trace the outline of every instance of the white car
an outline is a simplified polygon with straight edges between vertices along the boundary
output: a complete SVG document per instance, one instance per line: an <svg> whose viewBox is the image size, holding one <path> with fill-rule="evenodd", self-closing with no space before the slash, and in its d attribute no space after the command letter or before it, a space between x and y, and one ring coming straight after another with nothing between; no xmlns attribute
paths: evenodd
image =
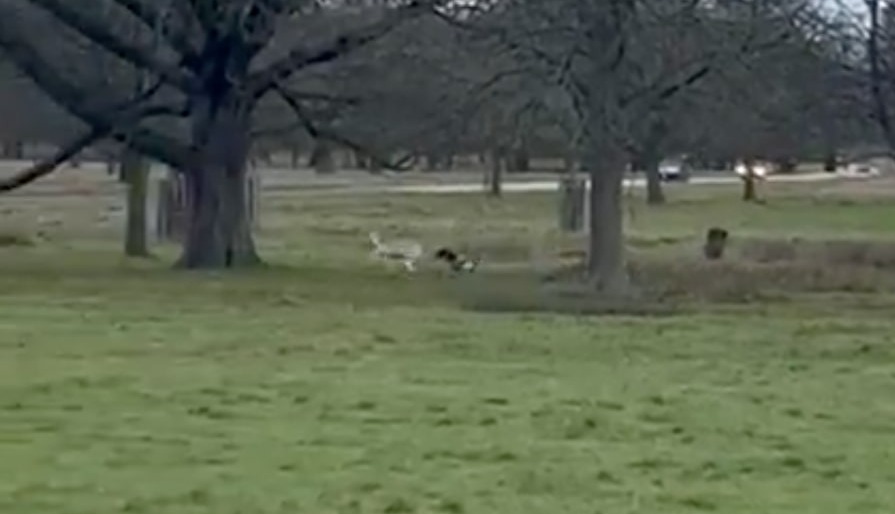
<svg viewBox="0 0 895 514"><path fill-rule="evenodd" d="M837 171L839 175L847 177L874 177L880 175L880 170L876 167L867 163L851 163Z"/></svg>
<svg viewBox="0 0 895 514"><path fill-rule="evenodd" d="M689 170L685 162L680 160L666 159L661 162L659 166L659 172L660 178L664 181L687 181L689 178Z"/></svg>

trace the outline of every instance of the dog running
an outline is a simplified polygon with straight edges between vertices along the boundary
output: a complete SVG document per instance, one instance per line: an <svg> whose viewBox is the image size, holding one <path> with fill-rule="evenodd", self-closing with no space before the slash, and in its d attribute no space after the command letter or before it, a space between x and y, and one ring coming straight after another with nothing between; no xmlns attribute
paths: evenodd
<svg viewBox="0 0 895 514"><path fill-rule="evenodd" d="M435 258L446 262L454 272L462 272L473 273L477 268L479 263L479 259L472 259L458 253L451 249L446 247L442 247L436 251Z"/></svg>

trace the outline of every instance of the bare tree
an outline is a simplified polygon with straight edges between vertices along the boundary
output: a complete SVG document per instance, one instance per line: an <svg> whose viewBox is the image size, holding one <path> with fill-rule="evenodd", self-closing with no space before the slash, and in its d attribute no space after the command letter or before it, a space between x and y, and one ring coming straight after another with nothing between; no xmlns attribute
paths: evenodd
<svg viewBox="0 0 895 514"><path fill-rule="evenodd" d="M326 4L312 0L204 0L182 1L130 0L98 0L87 7L64 0L0 0L0 46L10 61L59 104L90 127L90 134L124 140L136 151L167 164L186 176L189 202L189 221L179 264L189 268L219 268L245 266L259 263L245 208L245 167L251 146L251 116L261 99L271 95L282 97L307 129L316 130L319 121L308 117L307 100L295 86L302 72L327 65L383 38L406 21L430 12L431 4L425 0L354 6ZM114 57L119 66L147 73L154 85L147 93L129 99L103 91L84 91L78 80L85 73L83 52L71 49L86 46ZM159 16L164 27L161 48L154 48L151 43ZM348 18L347 28L333 31L330 22L337 17ZM46 38L34 38L41 33L54 34ZM59 43L65 40L75 42L72 47Z"/></svg>
<svg viewBox="0 0 895 514"><path fill-rule="evenodd" d="M489 4L487 10L478 5L474 15L465 14L460 24L489 36L536 72L552 79L556 86L567 94L569 108L577 128L576 139L590 183L590 228L588 270L591 282L598 291L609 294L627 294L630 286L625 264L622 222L622 181L626 165L642 134L649 130L651 115L661 110L668 101L714 71L779 43L793 30L789 18L794 5L766 8L767 2L749 0L708 3L689 0L631 0L584 2L560 1L508 0Z"/></svg>
<svg viewBox="0 0 895 514"><path fill-rule="evenodd" d="M834 50L840 64L863 89L862 94L856 95L877 126L881 137L890 154L895 152L895 111L892 106L895 102L895 4L887 0L840 0L838 10L824 18L825 26L833 36L836 46Z"/></svg>

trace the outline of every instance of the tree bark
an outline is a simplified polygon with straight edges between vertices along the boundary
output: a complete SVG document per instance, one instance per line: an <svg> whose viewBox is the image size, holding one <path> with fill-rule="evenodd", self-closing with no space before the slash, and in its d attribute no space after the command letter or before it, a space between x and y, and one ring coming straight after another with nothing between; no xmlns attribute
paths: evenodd
<svg viewBox="0 0 895 514"><path fill-rule="evenodd" d="M666 201L663 189L660 171L661 160L657 157L653 156L649 156L644 159L644 165L646 178L647 192L647 205L663 205Z"/></svg>
<svg viewBox="0 0 895 514"><path fill-rule="evenodd" d="M124 244L125 255L132 257L148 257L150 253L148 245L147 216L147 198L149 167L148 162L138 153L130 148L126 148L123 152L121 160L121 177L127 188L126 225Z"/></svg>
<svg viewBox="0 0 895 514"><path fill-rule="evenodd" d="M196 161L186 175L188 223L179 266L192 269L216 269L254 266L261 263L256 251L247 209L246 167L250 144L248 109L234 101L224 101L217 105L207 106L207 114L197 116L193 139L201 143Z"/></svg>
<svg viewBox="0 0 895 514"><path fill-rule="evenodd" d="M624 248L622 192L625 162L624 152L610 142L598 141L591 141L586 149L585 164L590 180L589 203L590 207L588 215L589 225L588 269L590 281L598 292L612 296L624 296L630 292L630 283L625 264Z"/></svg>

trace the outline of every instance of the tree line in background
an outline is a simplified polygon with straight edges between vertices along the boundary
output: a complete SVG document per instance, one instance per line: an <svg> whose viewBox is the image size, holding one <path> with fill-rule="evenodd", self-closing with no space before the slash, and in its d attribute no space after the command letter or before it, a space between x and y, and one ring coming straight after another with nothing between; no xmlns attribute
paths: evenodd
<svg viewBox="0 0 895 514"><path fill-rule="evenodd" d="M888 1L874 0L839 5L811 0L468 0L95 0L82 5L64 0L0 0L0 141L6 158L23 157L26 143L48 143L55 152L5 183L11 190L47 174L59 164L87 151L108 158L126 149L134 159L149 159L170 165L186 182L190 218L179 264L194 268L243 266L259 263L244 202L246 163L278 152L293 155L293 165L310 165L325 173L343 165L334 154L351 155L351 166L376 172L383 169L447 170L470 157L489 169L495 195L503 172L530 170L534 159L551 159L559 170L585 172L591 185L589 275L596 289L607 292L627 291L621 220L621 183L628 165L648 172L651 201L662 202L657 169L662 158L683 155L705 167L727 166L736 159L821 160L832 166L845 150L895 146L892 108L895 92L895 15ZM139 186L139 173L124 178Z"/></svg>

